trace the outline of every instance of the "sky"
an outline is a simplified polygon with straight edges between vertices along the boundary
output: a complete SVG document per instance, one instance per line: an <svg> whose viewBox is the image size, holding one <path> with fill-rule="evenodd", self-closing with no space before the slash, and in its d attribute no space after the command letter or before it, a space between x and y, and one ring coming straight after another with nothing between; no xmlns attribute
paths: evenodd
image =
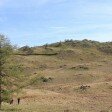
<svg viewBox="0 0 112 112"><path fill-rule="evenodd" d="M63 41L66 39L70 39L79 40L86 39L100 41L102 42L107 41L112 41L112 0L0 0L0 33L5 35L10 39L12 43L21 46L27 45L32 46L36 46L48 43L53 43L59 41Z"/></svg>

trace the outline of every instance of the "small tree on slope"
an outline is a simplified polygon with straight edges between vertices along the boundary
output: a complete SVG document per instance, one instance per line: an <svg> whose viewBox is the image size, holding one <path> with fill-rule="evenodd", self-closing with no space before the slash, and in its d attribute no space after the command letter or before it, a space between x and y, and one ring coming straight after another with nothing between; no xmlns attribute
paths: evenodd
<svg viewBox="0 0 112 112"><path fill-rule="evenodd" d="M1 108L2 102L4 101L8 101L10 98L11 94L20 88L20 86L18 85L20 82L21 77L20 79L21 68L16 65L14 65L14 64L10 59L9 57L14 56L12 55L13 53L13 48L10 43L10 42L7 38L6 39L4 35L0 35L0 110Z"/></svg>

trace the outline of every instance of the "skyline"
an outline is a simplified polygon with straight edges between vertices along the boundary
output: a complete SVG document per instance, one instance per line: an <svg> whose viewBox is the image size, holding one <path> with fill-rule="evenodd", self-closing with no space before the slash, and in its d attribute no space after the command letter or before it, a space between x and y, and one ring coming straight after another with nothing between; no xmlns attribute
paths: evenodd
<svg viewBox="0 0 112 112"><path fill-rule="evenodd" d="M48 43L52 43L60 41L64 41L66 39L82 40L85 39L100 41L102 42L107 41L112 41L112 6L112 1L110 0L80 0L56 0L58 1L50 0L28 0L30 1L24 0L0 0L0 33L5 34L10 39L13 44L16 44L20 46L27 45L33 46L38 45L40 45Z"/></svg>

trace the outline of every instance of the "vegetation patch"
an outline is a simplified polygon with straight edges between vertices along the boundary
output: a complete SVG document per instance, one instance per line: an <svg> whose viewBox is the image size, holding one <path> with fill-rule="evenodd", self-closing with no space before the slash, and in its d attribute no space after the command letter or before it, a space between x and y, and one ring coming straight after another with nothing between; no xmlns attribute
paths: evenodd
<svg viewBox="0 0 112 112"><path fill-rule="evenodd" d="M112 54L112 43L108 44L104 44L98 47L98 50L105 53L110 54Z"/></svg>
<svg viewBox="0 0 112 112"><path fill-rule="evenodd" d="M30 84L28 85L35 85L41 83L45 83L50 82L54 79L51 77L47 77L49 78L42 76L37 76L35 77L30 80Z"/></svg>
<svg viewBox="0 0 112 112"><path fill-rule="evenodd" d="M62 59L73 58L77 55L76 54L73 50L60 50L57 56L57 57Z"/></svg>
<svg viewBox="0 0 112 112"><path fill-rule="evenodd" d="M85 65L80 65L72 67L69 69L76 70L90 70L88 69L90 68Z"/></svg>

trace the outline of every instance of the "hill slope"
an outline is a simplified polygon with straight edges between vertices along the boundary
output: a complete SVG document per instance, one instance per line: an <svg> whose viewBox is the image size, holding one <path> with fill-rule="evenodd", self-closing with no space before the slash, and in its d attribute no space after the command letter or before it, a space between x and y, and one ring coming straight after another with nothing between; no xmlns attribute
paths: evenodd
<svg viewBox="0 0 112 112"><path fill-rule="evenodd" d="M111 99L112 93L112 42L105 43L101 43L93 41L86 40L80 41L66 40L65 42L61 42L43 46L30 48L34 51L29 54L27 53L29 52L24 52L23 48L19 50L16 54L12 59L13 63L18 63L18 65L22 66L24 70L24 74L26 78L25 85L26 83L26 87L20 95L21 99L22 99L21 104L20 106L15 106L15 110L12 111L16 112L20 111L21 112L79 112L112 112L112 97ZM4 111L8 112L9 111L10 112L13 107L6 104L4 104Z"/></svg>

